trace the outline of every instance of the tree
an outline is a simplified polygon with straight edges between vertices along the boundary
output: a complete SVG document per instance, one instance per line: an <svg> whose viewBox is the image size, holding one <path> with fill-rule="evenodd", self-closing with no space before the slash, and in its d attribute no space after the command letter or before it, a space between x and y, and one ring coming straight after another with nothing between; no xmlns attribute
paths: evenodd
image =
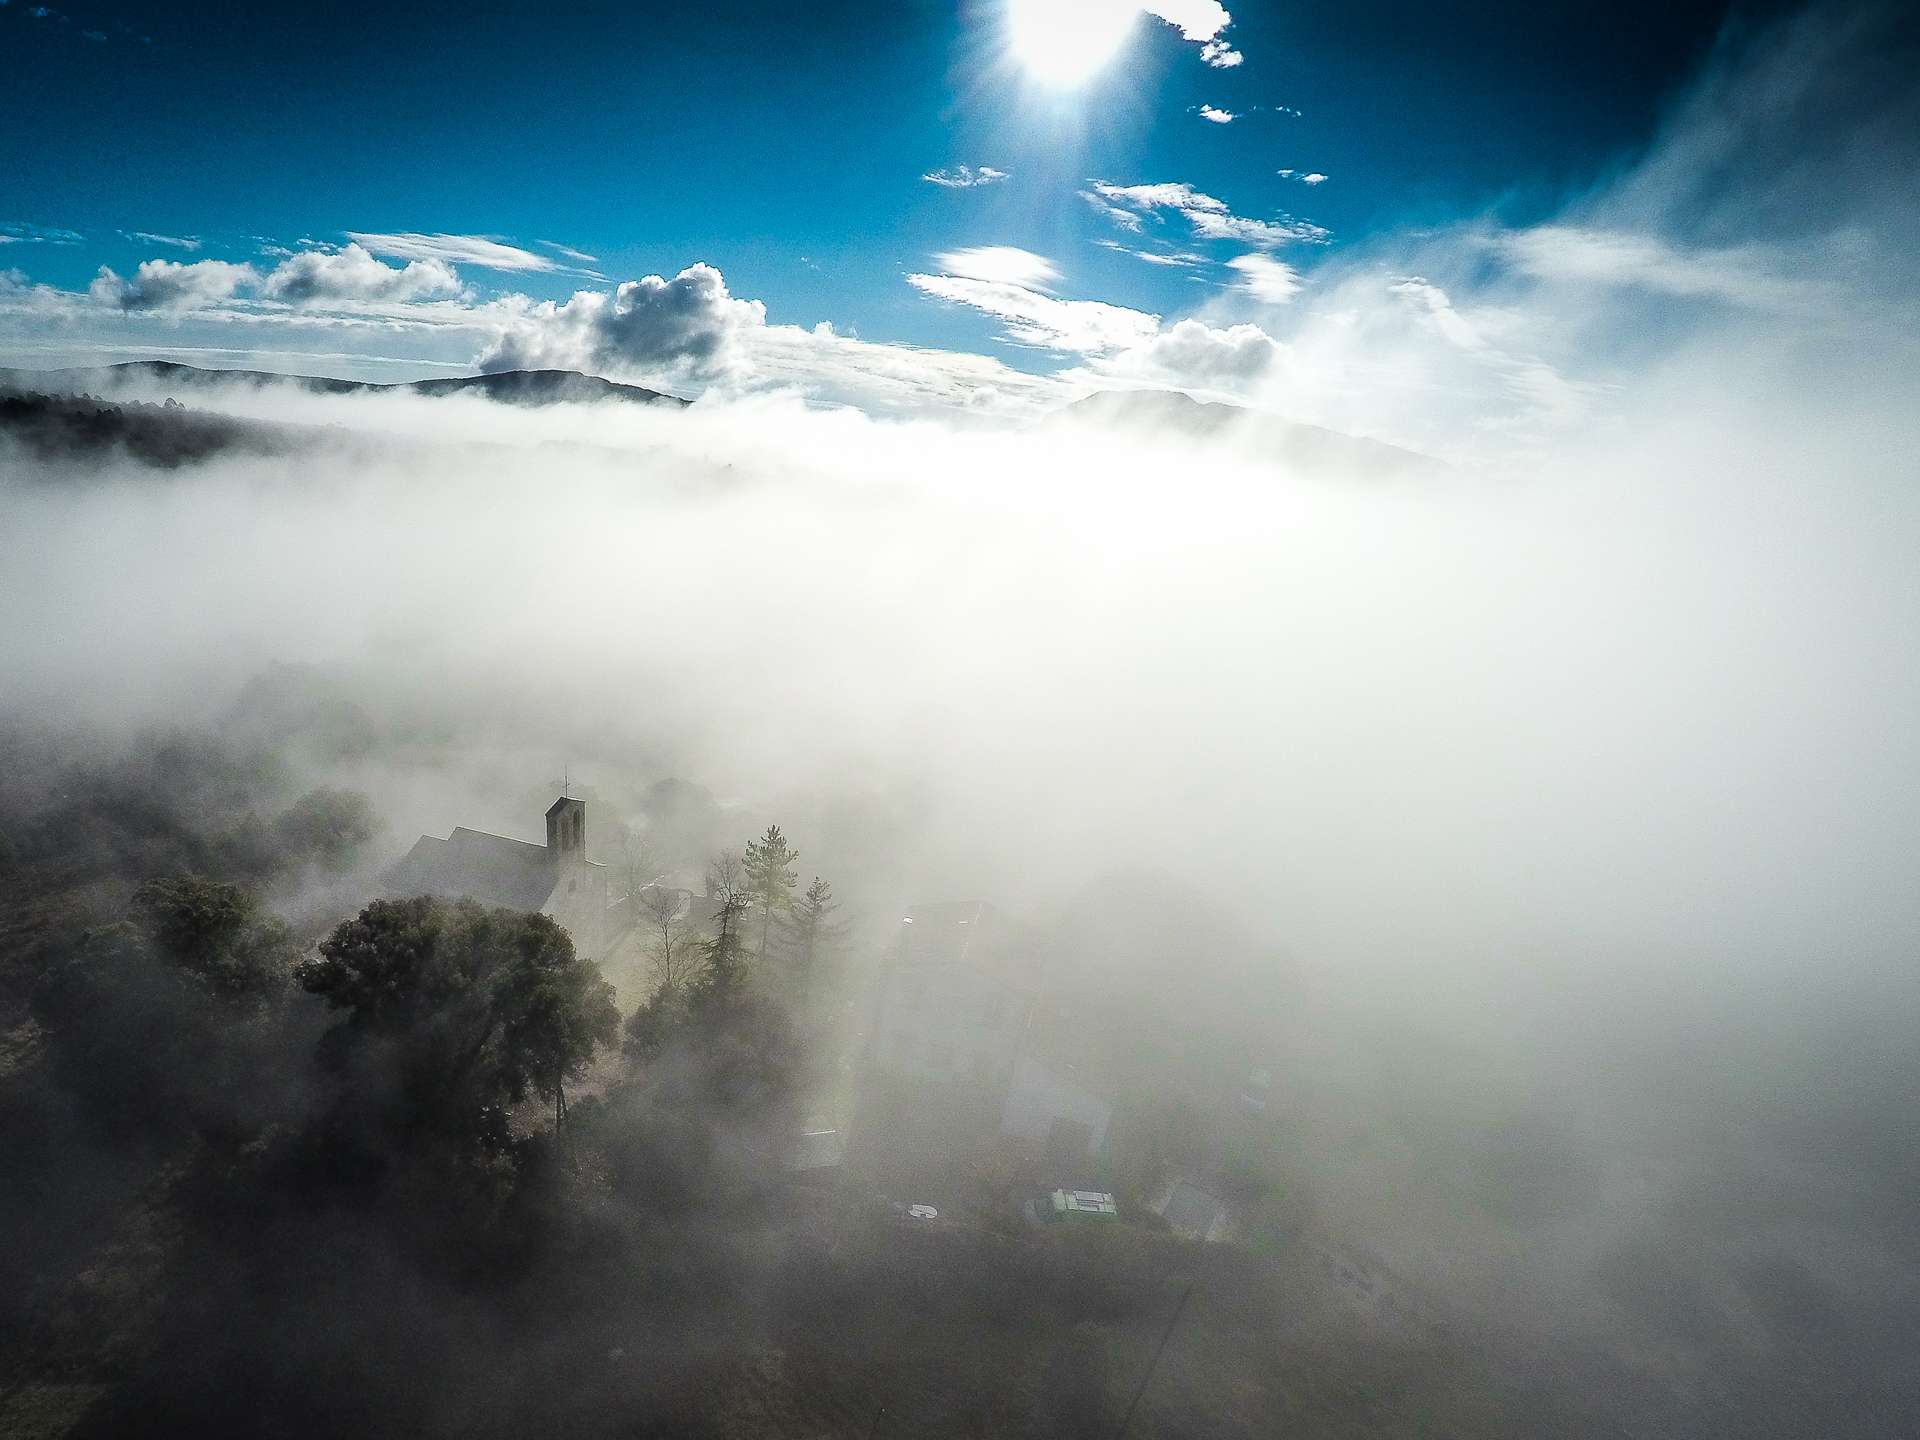
<svg viewBox="0 0 1920 1440"><path fill-rule="evenodd" d="M560 932L564 955L543 945L539 959L509 966L500 980L506 1012L502 1035L508 1073L524 1076L533 1089L553 1103L556 1132L566 1120L565 1082L586 1070L599 1046L613 1044L620 1024L612 986L602 979L597 965L574 957L570 939Z"/></svg>
<svg viewBox="0 0 1920 1440"><path fill-rule="evenodd" d="M292 974L297 949L286 924L274 916L263 914L255 894L239 886L212 881L188 873L145 881L133 893L133 909L141 929L165 957L199 979L216 995L229 1000L271 998L283 992Z"/></svg>
<svg viewBox="0 0 1920 1440"><path fill-rule="evenodd" d="M749 902L743 893L729 892L721 898L716 920L716 935L704 945L705 967L692 984L690 997L697 1009L740 993L745 987L747 975L746 959L739 924L747 912Z"/></svg>
<svg viewBox="0 0 1920 1440"><path fill-rule="evenodd" d="M674 989L659 985L627 1020L624 1027L623 1054L630 1063L646 1064L657 1057L686 1018L686 988Z"/></svg>
<svg viewBox="0 0 1920 1440"><path fill-rule="evenodd" d="M842 937L845 927L832 917L840 907L833 897L831 885L816 875L807 889L792 906L791 932L794 940L797 977L804 986L811 981L817 959L821 951Z"/></svg>
<svg viewBox="0 0 1920 1440"><path fill-rule="evenodd" d="M731 907L731 913L737 915L749 902L748 882L741 857L737 852L722 850L716 854L709 863L706 881L708 898L722 902L724 907Z"/></svg>
<svg viewBox="0 0 1920 1440"><path fill-rule="evenodd" d="M791 848L777 825L770 825L761 839L748 842L743 864L749 898L760 914L758 961L764 965L769 935L774 917L788 908L791 902L791 893L797 882L797 871L792 867L800 852Z"/></svg>
<svg viewBox="0 0 1920 1440"><path fill-rule="evenodd" d="M378 828L370 804L364 794L323 787L305 793L275 820L273 835L284 857L294 862L310 861L326 872L342 873L351 866L360 850L370 841Z"/></svg>
<svg viewBox="0 0 1920 1440"><path fill-rule="evenodd" d="M592 962L576 956L568 934L548 916L424 897L374 902L334 930L299 972L302 986L348 1014L332 1038L333 1050L374 1069L362 1077L387 1089L402 1127L421 1125L474 1142L497 1130L497 1111L532 1090L555 1101L556 1124L565 1119L564 1083L584 1070L598 1045L613 1043L620 1024L611 989Z"/></svg>
<svg viewBox="0 0 1920 1440"><path fill-rule="evenodd" d="M659 858L645 831L629 824L621 823L615 829L621 857L620 864L626 896L638 896L658 879Z"/></svg>
<svg viewBox="0 0 1920 1440"><path fill-rule="evenodd" d="M658 885L649 885L638 892L639 911L651 933L650 946L653 979L656 989L676 991L690 979L698 958L694 943L688 934L686 897L681 891Z"/></svg>

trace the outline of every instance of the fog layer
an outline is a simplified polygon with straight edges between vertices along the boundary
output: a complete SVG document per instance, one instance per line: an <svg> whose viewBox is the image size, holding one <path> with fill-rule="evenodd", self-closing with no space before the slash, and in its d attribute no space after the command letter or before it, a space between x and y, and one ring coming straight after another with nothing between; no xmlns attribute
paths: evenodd
<svg viewBox="0 0 1920 1440"><path fill-rule="evenodd" d="M1113 873L1154 876L1170 935L1235 930L1289 1076L1321 1087L1325 1139L1394 1115L1403 1150L1320 1158L1355 1227L1431 1280L1551 1327L1670 1311L1641 1291L1680 1235L1692 1254L1788 1256L1824 1293L1913 1323L1912 1121L1894 1100L1909 1077L1920 816L1912 738L1920 727L1920 409L1905 267L1887 260L1879 195L1822 228L1835 265L1789 304L1737 304L1722 293L1579 292L1584 335L1620 306L1664 308L1659 340L1619 349L1576 413L1468 452L1485 462L1393 477L1275 460L1253 430L1208 437L1057 423L1024 430L882 420L773 400L655 410L218 389L194 402L238 416L328 429L286 455L220 457L172 471L0 455L0 663L12 716L111 734L225 716L249 681L279 665L356 713L379 741L346 753L290 737L312 780L363 788L400 839L458 824L523 835L563 772L629 815L622 798L665 776L692 777L747 815L777 815L878 930L910 901L983 896L1026 914L1057 915ZM1574 1194L1526 1247L1384 1193L1440 1153L1536 1115L1569 1155ZM1699 134L1698 124L1569 216L1621 225ZM1565 273L1540 290L1498 296L1513 332L1570 325ZM1207 973L1202 957L1131 954L1120 937L1111 963ZM1911 174L1912 135L1864 133L1897 174ZM1409 434L1390 416L1355 432Z"/></svg>

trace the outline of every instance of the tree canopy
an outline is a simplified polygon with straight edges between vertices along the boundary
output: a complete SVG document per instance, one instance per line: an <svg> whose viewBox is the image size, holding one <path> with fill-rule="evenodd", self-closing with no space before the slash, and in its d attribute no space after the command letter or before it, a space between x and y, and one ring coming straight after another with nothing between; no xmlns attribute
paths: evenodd
<svg viewBox="0 0 1920 1440"><path fill-rule="evenodd" d="M546 915L417 897L374 902L330 933L299 973L302 986L347 1013L336 1049L348 1063L389 1063L403 1119L462 1131L482 1124L488 1111L533 1092L552 1098L562 1113L564 1083L583 1072L599 1045L613 1043L620 1022L612 991L592 962L577 957L566 931Z"/></svg>

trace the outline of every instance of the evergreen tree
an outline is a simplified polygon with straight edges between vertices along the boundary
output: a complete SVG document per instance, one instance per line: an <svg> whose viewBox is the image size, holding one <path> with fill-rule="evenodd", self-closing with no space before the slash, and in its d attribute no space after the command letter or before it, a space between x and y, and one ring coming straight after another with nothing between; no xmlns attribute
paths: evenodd
<svg viewBox="0 0 1920 1440"><path fill-rule="evenodd" d="M793 940L796 976L803 987L812 983L817 962L823 952L844 935L844 926L833 917L840 907L833 897L832 886L816 875L809 886L793 904L789 928Z"/></svg>
<svg viewBox="0 0 1920 1440"><path fill-rule="evenodd" d="M792 892L797 882L797 872L793 867L800 853L791 848L777 825L770 825L763 837L748 843L744 859L748 896L754 908L758 910L760 923L758 960L763 966L773 919L790 908Z"/></svg>
<svg viewBox="0 0 1920 1440"><path fill-rule="evenodd" d="M693 999L697 1007L734 996L744 989L747 976L747 960L739 924L749 908L749 900L742 894L730 894L722 898L715 937L705 945L706 968L693 984Z"/></svg>

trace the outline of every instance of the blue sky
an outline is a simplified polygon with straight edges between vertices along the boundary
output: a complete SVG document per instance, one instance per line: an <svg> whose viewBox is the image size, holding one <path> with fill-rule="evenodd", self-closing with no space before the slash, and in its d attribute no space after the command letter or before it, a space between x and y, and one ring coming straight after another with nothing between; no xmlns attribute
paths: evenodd
<svg viewBox="0 0 1920 1440"><path fill-rule="evenodd" d="M1124 318L1042 319L987 292L1014 251L1045 263L1019 282L1046 300L1115 307L1169 326L1195 315L1224 333L1380 240L1466 224L1540 226L1647 150L1727 20L1720 3L1555 8L1520 4L1250 3L1174 0L1138 12L1113 0L489 7L416 6L376 15L356 6L6 4L0 18L0 268L38 296L36 317L0 316L0 346L22 363L137 350L334 357L309 369L446 371L486 353L607 362L607 315L560 317L542 343L486 347L433 330L450 306L532 305L705 264L723 279L660 292L653 311L753 302L766 324L983 356L1020 374L1056 374L1123 351ZM265 278L293 252L338 252L354 243L381 266L444 263L454 278L433 291L429 273L339 294L442 307L393 317L388 331L321 319L313 298ZM1132 13L1120 51L1086 83L1061 89L1010 47L1008 5ZM697 389L700 358L650 334L628 368ZM251 277L207 269L174 291L129 285L150 261L253 267ZM47 317L90 286L117 326ZM1082 319L1119 324L1093 341L1066 332ZM1183 186L1192 203L1154 197L1139 186Z"/></svg>

